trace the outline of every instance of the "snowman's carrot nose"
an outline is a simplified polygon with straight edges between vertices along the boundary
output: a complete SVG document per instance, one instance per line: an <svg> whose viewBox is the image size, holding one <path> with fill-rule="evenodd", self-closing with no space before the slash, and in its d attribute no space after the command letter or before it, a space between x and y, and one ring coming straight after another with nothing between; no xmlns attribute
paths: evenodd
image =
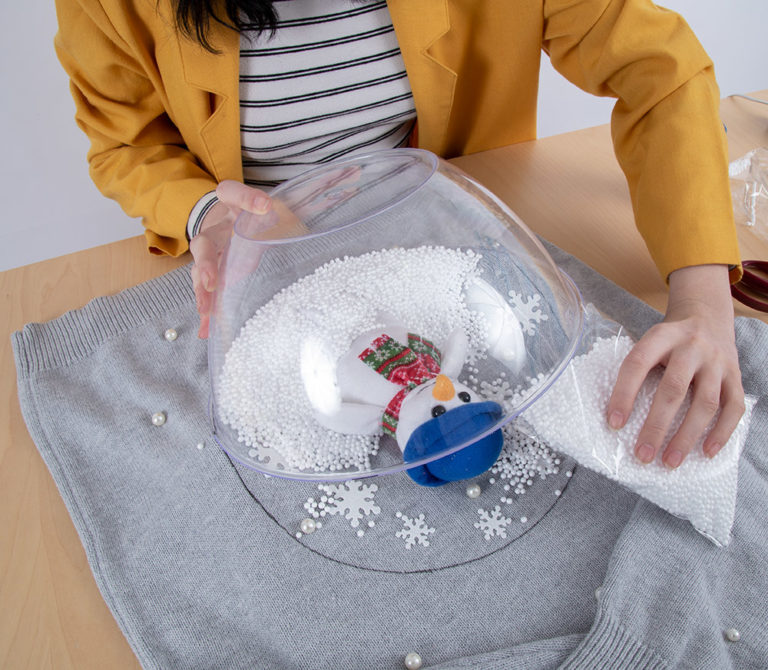
<svg viewBox="0 0 768 670"><path fill-rule="evenodd" d="M435 386L433 387L432 394L435 399L439 401L447 401L453 398L455 394L455 390L452 382L445 374L439 374L436 378Z"/></svg>

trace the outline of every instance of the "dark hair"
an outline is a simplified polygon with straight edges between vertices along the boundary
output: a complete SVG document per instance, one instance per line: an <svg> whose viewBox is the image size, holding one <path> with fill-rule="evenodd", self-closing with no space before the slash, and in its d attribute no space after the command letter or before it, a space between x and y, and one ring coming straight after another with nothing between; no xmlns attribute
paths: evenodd
<svg viewBox="0 0 768 670"><path fill-rule="evenodd" d="M239 31L246 29L259 32L266 31L274 32L277 20L272 0L174 0L176 26L181 33L196 41L209 51L218 52L208 40L211 20L228 26Z"/></svg>

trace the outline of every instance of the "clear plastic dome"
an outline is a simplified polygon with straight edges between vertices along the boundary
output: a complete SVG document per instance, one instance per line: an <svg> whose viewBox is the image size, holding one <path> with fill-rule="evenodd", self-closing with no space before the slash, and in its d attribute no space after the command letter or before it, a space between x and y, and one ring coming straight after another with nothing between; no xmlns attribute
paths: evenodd
<svg viewBox="0 0 768 670"><path fill-rule="evenodd" d="M492 465L501 450L504 426L544 394L572 358L582 332L583 310L578 291L520 219L488 191L458 169L422 149L398 149L355 157L316 169L281 185L272 192L273 207L267 215L241 214L224 256L210 329L209 354L214 432L218 444L235 459L266 474L304 480L344 480L405 470L416 482L430 486L478 475Z"/></svg>

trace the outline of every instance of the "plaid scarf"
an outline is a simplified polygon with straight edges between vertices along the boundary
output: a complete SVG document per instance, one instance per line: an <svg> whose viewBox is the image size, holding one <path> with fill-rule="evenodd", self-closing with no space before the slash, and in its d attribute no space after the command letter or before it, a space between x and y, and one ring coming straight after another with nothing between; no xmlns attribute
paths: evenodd
<svg viewBox="0 0 768 670"><path fill-rule="evenodd" d="M401 405L407 393L421 384L436 377L440 372L441 352L431 341L409 332L407 347L384 333L377 338L357 357L364 363L391 382L403 387L392 399L384 410L381 424L384 432L394 437L398 422Z"/></svg>

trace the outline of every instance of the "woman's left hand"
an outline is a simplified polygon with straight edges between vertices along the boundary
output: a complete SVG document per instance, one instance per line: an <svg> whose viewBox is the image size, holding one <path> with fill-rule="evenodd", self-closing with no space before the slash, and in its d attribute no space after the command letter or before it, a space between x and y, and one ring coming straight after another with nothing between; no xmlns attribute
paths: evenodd
<svg viewBox="0 0 768 670"><path fill-rule="evenodd" d="M744 411L745 405L734 332L734 317L727 267L723 265L700 265L675 270L669 277L670 292L667 311L664 320L650 329L637 343L621 365L616 383L607 407L607 417L610 427L617 429L623 427L629 416L640 388L649 372L659 364L665 368L646 420L640 431L634 453L643 464L652 462L663 445L672 422L691 386L692 401L682 423L664 451L662 460L670 468L677 468L692 450L718 411L719 417L702 444L704 453L712 458L727 441L735 429Z"/></svg>
<svg viewBox="0 0 768 670"><path fill-rule="evenodd" d="M216 191L218 200L204 217L200 231L190 242L190 250L194 259L194 265L191 271L198 312L200 316L199 337L204 339L208 337L211 312L213 308L213 296L219 281L219 266L223 252L227 245L232 234L234 223L239 213L244 210L259 214L266 213L271 207L271 201L266 193L235 181L228 180L220 182Z"/></svg>

